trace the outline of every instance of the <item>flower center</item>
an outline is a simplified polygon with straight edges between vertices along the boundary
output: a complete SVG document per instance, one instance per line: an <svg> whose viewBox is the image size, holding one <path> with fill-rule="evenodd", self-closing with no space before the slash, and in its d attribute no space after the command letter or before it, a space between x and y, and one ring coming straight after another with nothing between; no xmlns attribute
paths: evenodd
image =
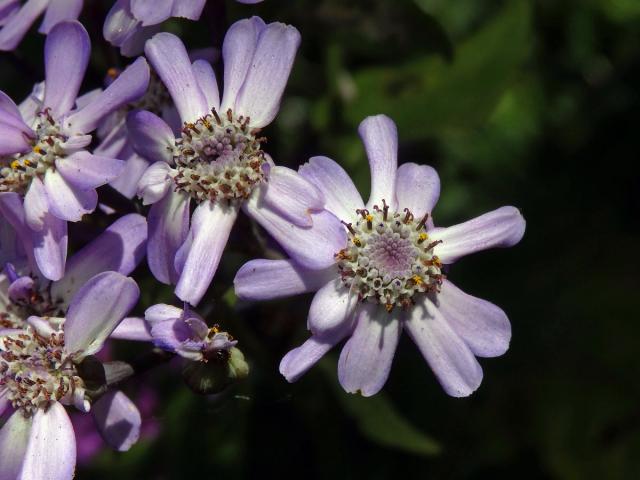
<svg viewBox="0 0 640 480"><path fill-rule="evenodd" d="M37 176L42 179L49 168L54 168L56 158L65 156L64 149L61 144L66 141L67 137L61 134L59 124L52 118L47 108L37 114L38 121L34 129L35 137L30 143L32 147L30 152L0 157L0 192L16 192L24 195L27 191L33 178Z"/></svg>
<svg viewBox="0 0 640 480"><path fill-rule="evenodd" d="M396 306L406 309L415 303L414 296L438 290L444 278L442 271L442 264L434 253L434 249L440 242L431 242L425 229L428 213L418 222L407 208L403 213L389 213L389 208L384 200L382 209L375 205L372 213L365 209L355 211L360 217L355 224L343 222L349 231L347 247L335 255L342 281L352 292L357 292L359 300L383 304L390 313Z"/></svg>
<svg viewBox="0 0 640 480"><path fill-rule="evenodd" d="M222 117L212 108L212 113L200 118L194 123L185 123L181 139L177 140L174 158L176 167L173 176L177 191L184 191L197 201L246 199L257 185L264 180L266 173L264 168L267 161L260 146L266 139L257 137L261 129L250 129L249 118L241 116L235 117L230 109Z"/></svg>
<svg viewBox="0 0 640 480"><path fill-rule="evenodd" d="M10 329L23 328L26 324L26 319L31 316L48 317L62 317L65 313L60 300L54 300L51 295L49 285L42 287L38 287L38 280L34 280L33 288L20 297L13 297L7 294L9 300L4 307L4 310L0 310L0 329L6 328Z"/></svg>
<svg viewBox="0 0 640 480"><path fill-rule="evenodd" d="M78 398L84 399L84 383L77 373L76 368L71 359L64 351L64 335L58 326L47 335L37 332L30 326L0 338L0 387L7 390L7 397L14 408L22 410L25 415L32 415L36 409L45 407L52 401L59 401L65 403L77 403Z"/></svg>

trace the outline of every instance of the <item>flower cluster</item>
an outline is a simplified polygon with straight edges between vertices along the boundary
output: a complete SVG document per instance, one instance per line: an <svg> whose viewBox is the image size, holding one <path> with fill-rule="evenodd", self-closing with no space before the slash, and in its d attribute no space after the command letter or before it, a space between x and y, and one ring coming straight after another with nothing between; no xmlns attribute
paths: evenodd
<svg viewBox="0 0 640 480"><path fill-rule="evenodd" d="M469 396L482 382L482 370L476 358L500 356L507 350L512 329L505 313L495 305L462 292L449 279L449 266L464 256L488 248L514 246L522 238L526 225L518 209L506 206L452 227L435 227L433 213L440 194L439 176L431 166L397 162L398 136L394 122L383 114L363 119L359 129L371 169L371 194L366 204L344 169L328 157L315 156L295 170L282 166L269 153L265 128L275 120L302 37L295 27L254 17L237 21L227 31L220 51L224 64L222 79L216 77L211 53L189 52L178 35L160 31L162 22L174 16L198 21L206 1L116 0L104 21L104 38L127 56L141 55L123 69L109 69L104 87L80 93L91 54L89 35L78 19L83 1L29 0L22 6L18 0L0 3L0 49L13 50L39 15L46 11L40 31L47 34L44 50L45 78L21 104L0 91L0 413L8 418L0 429L0 478L73 478L76 462L76 439L67 408L93 413L99 431L110 446L124 452L139 439L141 415L119 386L136 372L135 366L107 360L97 355L105 343L125 339L149 343L153 355L179 363L186 383L196 393L215 395L248 375L250 361L240 349L242 341L195 309L208 294L240 210L285 251L247 262L236 272L234 286L237 297L255 302L315 291L306 322L311 337L283 357L279 370L288 381L295 381L336 345L344 341L338 363L338 379L345 391L370 397L385 385L402 330L409 334L448 395ZM67 260L69 221L86 223L110 188L122 195L122 201L143 214L123 214ZM141 291L131 275L144 258L155 280L172 288L179 306L163 303L150 288L142 316L127 316L137 307ZM101 203L100 210L116 216L121 210Z"/></svg>

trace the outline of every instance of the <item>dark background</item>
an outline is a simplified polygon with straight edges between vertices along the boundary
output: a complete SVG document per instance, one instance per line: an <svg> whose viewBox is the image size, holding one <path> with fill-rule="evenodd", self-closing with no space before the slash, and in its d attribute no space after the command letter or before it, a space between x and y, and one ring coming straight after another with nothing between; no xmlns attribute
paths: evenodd
<svg viewBox="0 0 640 480"><path fill-rule="evenodd" d="M211 0L200 22L171 21L166 28L180 34L189 47L220 46L226 28L237 19L256 14L295 25L302 33L302 44L277 121L266 130L268 151L278 163L296 167L313 155L326 154L345 166L367 198L369 169L355 128L367 114L386 113L398 123L401 162L429 163L440 172L443 193L435 212L436 224L449 226L503 205L517 205L528 222L524 240L512 249L486 252L461 260L448 277L465 291L500 305L512 320L513 336L510 350L501 358L481 360L486 379L469 399L447 397L412 343L403 337L387 385L381 394L368 400L343 393L337 382L335 352L296 384L288 384L276 371L282 354L306 339L305 323L310 296L252 305L236 301L229 289L236 269L246 260L263 254L246 217L236 225L215 282L199 311L234 334L252 367L250 378L216 398L198 397L182 385L178 371L166 366L126 386L131 393L150 387L158 393L144 417L157 427L126 455L103 450L82 462L77 478L166 479L191 478L471 478L640 479L640 366L638 176L640 144L640 3L636 0L267 0L256 7ZM0 87L19 101L42 76L42 37L33 31L16 52L0 54ZM103 18L111 2L89 1L81 19L93 37L94 53L84 88L100 86L107 67L126 63L100 39ZM144 292L140 312L149 304L173 301L170 289L158 286L143 265L135 275ZM96 214L70 231L75 249L112 220ZM127 359L150 347L115 344L115 353ZM121 211L138 209L121 201ZM114 194L102 189L103 200Z"/></svg>

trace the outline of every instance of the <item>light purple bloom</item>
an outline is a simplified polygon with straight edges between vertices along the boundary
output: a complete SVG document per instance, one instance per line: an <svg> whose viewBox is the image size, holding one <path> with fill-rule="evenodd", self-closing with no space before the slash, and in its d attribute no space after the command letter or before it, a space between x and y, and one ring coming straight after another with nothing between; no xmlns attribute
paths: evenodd
<svg viewBox="0 0 640 480"><path fill-rule="evenodd" d="M44 12L44 19L38 31L43 34L48 34L60 22L77 19L83 7L83 0L28 0L23 2L19 0L1 0L0 5L0 50L7 51L14 50L22 40L27 32L40 15Z"/></svg>
<svg viewBox="0 0 640 480"><path fill-rule="evenodd" d="M119 47L122 55L133 56L141 53L146 40L159 31L159 24L171 18L185 18L191 20L199 20L207 0L117 0L107 15L103 28L103 34L106 40L113 45ZM236 0L240 3L251 4L259 3L263 0Z"/></svg>
<svg viewBox="0 0 640 480"><path fill-rule="evenodd" d="M153 162L140 181L139 192L145 204L153 204L148 217L150 228L148 255L150 268L157 279L166 284L176 283L176 294L182 300L195 305L201 300L213 277L240 207L269 230L271 224L265 217L286 218L289 224L307 228L312 225L310 212L323 208L324 200L316 187L292 170L274 165L261 148L263 141L259 131L274 119L300 42L300 35L295 28L279 23L265 24L259 17L235 22L228 31L223 46L225 88L221 97L213 70L207 62L198 61L191 63L183 44L176 36L168 33L156 34L145 47L147 57L169 91L184 124L180 138L176 139L172 129L159 117L147 111L131 112L128 122L130 137L138 154ZM189 225L191 200L197 204Z"/></svg>
<svg viewBox="0 0 640 480"><path fill-rule="evenodd" d="M229 354L229 350L237 344L228 333L219 331L217 326L210 328L200 316L186 305L184 310L167 304L157 304L147 309L145 313L145 320L150 324L152 340L157 347L177 354L184 358L195 361L205 361L222 359L226 360Z"/></svg>
<svg viewBox="0 0 640 480"><path fill-rule="evenodd" d="M276 238L291 256L291 260L253 260L244 265L235 278L236 293L242 298L262 300L315 291L308 317L308 327L312 335L303 345L291 351L281 360L280 371L290 381L295 381L335 345L347 338L338 363L338 378L345 391L369 396L378 392L386 382L402 329L409 333L447 393L458 397L470 395L482 382L482 370L475 357L501 356L508 348L511 332L510 324L504 312L497 306L464 293L444 278L443 267L468 254L489 248L514 246L524 235L525 221L515 207L503 207L461 224L447 228L434 228L431 215L441 192L438 174L429 166L410 163L397 167L397 134L395 124L385 115L364 119L359 129L370 163L372 183L370 200L365 204L348 175L337 163L327 157L315 157L299 169L301 174L324 193L327 211L314 215L314 227L308 230L283 228Z"/></svg>
<svg viewBox="0 0 640 480"><path fill-rule="evenodd" d="M92 154L86 149L92 138L90 134L102 119L125 104L139 97L145 92L149 79L149 69L145 59L139 58L104 91L92 96L90 101L74 110L77 95L85 73L90 51L89 37L83 26L76 21L59 23L50 31L45 44L45 83L42 91L35 90L33 95L18 108L6 94L0 91L0 212L22 236L25 245L29 245L39 269L46 278L57 280L63 277L67 251L67 221L79 221L83 215L93 211L97 204L96 188L116 178L124 168L123 160Z"/></svg>
<svg viewBox="0 0 640 480"><path fill-rule="evenodd" d="M85 384L76 367L86 356L97 353L105 340L138 299L139 292L134 280L124 276L134 270L142 259L146 237L146 221L141 215L131 214L118 219L99 236L70 259L65 277L60 282L50 282L29 269L29 265L19 255L12 259L19 268L8 264L0 275L0 415L9 405L16 409L0 431L0 479L72 478L75 466L76 448L74 432L63 405L73 405L81 411L87 411L92 407L85 393ZM136 441L140 426L140 416L132 402L119 392L110 392L99 399L93 406L94 419L103 437L114 449L126 450Z"/></svg>

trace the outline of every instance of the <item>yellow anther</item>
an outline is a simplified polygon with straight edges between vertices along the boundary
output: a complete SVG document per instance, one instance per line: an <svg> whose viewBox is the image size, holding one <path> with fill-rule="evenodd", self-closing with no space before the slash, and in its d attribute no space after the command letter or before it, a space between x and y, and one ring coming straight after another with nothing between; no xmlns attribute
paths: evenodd
<svg viewBox="0 0 640 480"><path fill-rule="evenodd" d="M443 267L442 266L442 263L440 259L436 256L433 256L432 259L432 263L439 268Z"/></svg>
<svg viewBox="0 0 640 480"><path fill-rule="evenodd" d="M418 275L414 275L413 277L412 275L412 280L414 281L416 285L420 285L423 284L423 281L422 277Z"/></svg>
<svg viewBox="0 0 640 480"><path fill-rule="evenodd" d="M31 163L28 159L24 159L24 161L23 162L25 166L30 166L31 164Z"/></svg>
<svg viewBox="0 0 640 480"><path fill-rule="evenodd" d="M13 160L10 165L12 169L16 170L15 169L19 168L20 164L21 163L17 160Z"/></svg>
<svg viewBox="0 0 640 480"><path fill-rule="evenodd" d="M353 240L352 240L355 245L359 247L363 244L362 243L358 237L354 237Z"/></svg>
<svg viewBox="0 0 640 480"><path fill-rule="evenodd" d="M33 152L40 154L42 151L41 147L39 145L35 145L37 146L34 146L32 150L33 150ZM26 161L25 162L26 164Z"/></svg>
<svg viewBox="0 0 640 480"><path fill-rule="evenodd" d="M119 76L119 70L113 67L112 67L107 70L107 75L112 78L114 79Z"/></svg>
<svg viewBox="0 0 640 480"><path fill-rule="evenodd" d="M369 215L365 215L367 216L365 217L367 222L372 222L373 220L373 216L371 214L367 214Z"/></svg>
<svg viewBox="0 0 640 480"><path fill-rule="evenodd" d="M427 234L427 233L422 232L424 233L420 233L418 237L418 241L421 243L428 239L429 238Z"/></svg>

